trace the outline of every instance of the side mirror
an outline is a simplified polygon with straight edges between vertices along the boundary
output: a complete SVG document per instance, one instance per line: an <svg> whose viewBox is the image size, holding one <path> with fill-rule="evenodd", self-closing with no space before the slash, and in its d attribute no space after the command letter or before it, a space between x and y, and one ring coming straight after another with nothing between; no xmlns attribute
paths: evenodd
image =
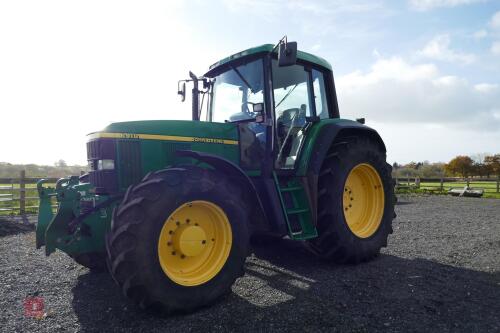
<svg viewBox="0 0 500 333"><path fill-rule="evenodd" d="M186 84L184 80L181 85L181 81L179 81L178 84L178 95L181 95L181 102L183 102L185 101L186 93Z"/></svg>
<svg viewBox="0 0 500 333"><path fill-rule="evenodd" d="M297 54L297 42L282 42L279 44L278 61L278 66L280 67L291 66L296 64Z"/></svg>
<svg viewBox="0 0 500 333"><path fill-rule="evenodd" d="M264 104L262 103L257 103L253 104L253 112L255 115L255 121L256 123L260 123L264 122Z"/></svg>

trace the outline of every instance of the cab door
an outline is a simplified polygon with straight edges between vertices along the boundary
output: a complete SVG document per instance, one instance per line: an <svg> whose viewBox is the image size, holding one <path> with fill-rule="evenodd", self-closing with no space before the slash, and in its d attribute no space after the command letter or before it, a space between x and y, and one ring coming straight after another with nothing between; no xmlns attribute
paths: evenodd
<svg viewBox="0 0 500 333"><path fill-rule="evenodd" d="M322 72L310 66L298 63L292 66L280 67L277 65L277 61L272 61L273 94L275 118L276 138L274 167L278 170L293 170L298 160L307 129L309 126L323 118L328 118L330 114L326 98L324 76Z"/></svg>

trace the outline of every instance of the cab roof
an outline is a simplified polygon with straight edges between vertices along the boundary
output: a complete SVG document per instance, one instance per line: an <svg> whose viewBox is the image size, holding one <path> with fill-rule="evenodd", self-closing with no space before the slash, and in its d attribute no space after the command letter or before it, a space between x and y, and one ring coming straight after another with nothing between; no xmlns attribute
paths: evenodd
<svg viewBox="0 0 500 333"><path fill-rule="evenodd" d="M210 66L209 72L213 72L214 69L231 61L254 54L270 52L274 48L274 44L265 44L258 46L244 50L222 59L215 63ZM332 68L329 62L322 58L303 51L297 50L297 58L305 61L310 62L325 68L331 71Z"/></svg>

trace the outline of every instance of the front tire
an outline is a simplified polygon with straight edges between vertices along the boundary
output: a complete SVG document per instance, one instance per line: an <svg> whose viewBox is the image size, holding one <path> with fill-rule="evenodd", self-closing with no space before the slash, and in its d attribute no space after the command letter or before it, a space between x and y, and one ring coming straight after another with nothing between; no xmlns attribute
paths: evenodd
<svg viewBox="0 0 500 333"><path fill-rule="evenodd" d="M142 182L128 190L122 203L115 209L111 229L107 237L108 264L111 274L125 295L144 308L154 305L162 308L168 312L176 311L189 312L197 308L211 303L228 292L236 279L244 274L243 266L248 252L249 233L248 228L248 209L244 204L243 194L238 186L216 171L187 166L158 171L145 177Z"/></svg>
<svg viewBox="0 0 500 333"><path fill-rule="evenodd" d="M366 138L353 138L333 144L321 168L318 184L318 237L309 241L311 249L321 257L340 263L356 263L368 260L378 255L381 248L387 246L387 239L392 230L392 221L395 216L394 209L395 199L391 174L392 167L386 163L386 155L377 144Z"/></svg>

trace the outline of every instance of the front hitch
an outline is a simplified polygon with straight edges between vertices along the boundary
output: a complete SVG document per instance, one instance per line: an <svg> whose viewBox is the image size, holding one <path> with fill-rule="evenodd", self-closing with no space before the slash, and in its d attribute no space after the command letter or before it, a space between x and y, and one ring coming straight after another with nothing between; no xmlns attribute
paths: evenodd
<svg viewBox="0 0 500 333"><path fill-rule="evenodd" d="M40 201L38 223L36 233L37 238L36 245L38 248L45 244L46 250L46 256L54 252L57 246L67 234L67 223L74 218L74 210L75 204L80 200L80 193L73 188L73 185L77 185L79 181L77 176L70 176L72 177L59 179L56 183L55 188L46 188L42 186L47 180L42 180L37 183L37 188L39 193ZM51 201L52 197L56 197L58 205L56 214L53 215Z"/></svg>
<svg viewBox="0 0 500 333"><path fill-rule="evenodd" d="M73 176L58 180L55 187L45 187L46 180L41 180L37 184L40 200L38 223L36 231L36 247L45 246L46 256L58 249L73 257L85 253L91 253L104 252L104 236L109 227L111 219L111 212L123 195L96 195L90 183L83 182L78 176ZM57 211L53 213L51 202L55 196L57 203ZM84 208L80 205L85 202Z"/></svg>
<svg viewBox="0 0 500 333"><path fill-rule="evenodd" d="M52 220L54 216L52 205L52 198L57 196L56 189L52 187L44 187L43 185L49 181L46 179L42 179L37 182L37 187L39 198L39 207L38 220L36 230L36 248L38 249L45 244L45 233L48 226Z"/></svg>

